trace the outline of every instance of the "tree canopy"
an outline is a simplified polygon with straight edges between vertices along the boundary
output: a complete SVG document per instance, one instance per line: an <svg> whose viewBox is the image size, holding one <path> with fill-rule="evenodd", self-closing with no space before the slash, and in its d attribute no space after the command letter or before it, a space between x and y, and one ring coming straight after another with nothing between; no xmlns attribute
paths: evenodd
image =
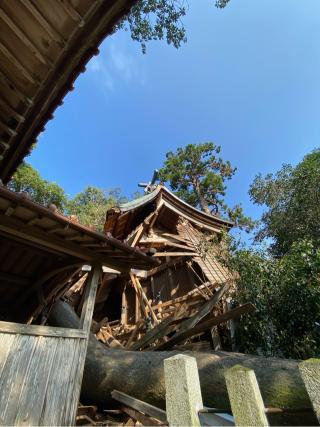
<svg viewBox="0 0 320 427"><path fill-rule="evenodd" d="M9 183L8 188L16 192L25 192L36 202L45 206L53 204L62 212L65 211L67 204L67 197L63 189L57 184L46 180L42 178L37 170L27 163L23 163L18 169Z"/></svg>
<svg viewBox="0 0 320 427"><path fill-rule="evenodd" d="M186 14L188 9L188 4L186 0L139 0L136 5L132 8L128 17L119 24L117 28L124 28L130 31L132 39L141 43L142 51L146 53L146 42L153 40L161 40L166 39L167 43L177 48L187 40L186 35L186 30L182 20ZM214 5L218 8L224 8L230 0L216 0Z"/></svg>
<svg viewBox="0 0 320 427"><path fill-rule="evenodd" d="M127 200L121 194L121 190L117 188L106 190L91 186L86 187L84 191L77 194L72 198L68 198L64 190L58 184L49 182L41 177L39 173L29 164L23 163L17 170L8 185L8 188L17 192L24 192L28 194L32 200L42 205L47 206L54 204L60 212L66 215L75 215L81 224L95 228L97 230L102 231L105 220L106 210Z"/></svg>
<svg viewBox="0 0 320 427"><path fill-rule="evenodd" d="M267 209L262 216L260 224L261 225L256 237L259 242L268 237L272 239L271 249L274 254L279 256L284 254L289 250L293 243L300 239L308 239L315 242L316 246L320 246L320 149L316 149L311 153L305 156L303 160L295 167L288 165L284 165L276 174L269 174L264 177L258 175L251 186L249 193L253 202L260 205L264 205Z"/></svg>
<svg viewBox="0 0 320 427"><path fill-rule="evenodd" d="M84 191L79 193L72 199L68 203L68 213L76 216L81 224L93 227L102 232L105 220L106 212L110 207L120 204L126 200L121 194L120 189L114 189L105 191L95 187L87 186Z"/></svg>
<svg viewBox="0 0 320 427"><path fill-rule="evenodd" d="M244 216L241 206L238 205L233 208L228 207L225 201L224 197L226 193L226 181L231 179L235 173L236 169L232 167L229 161L225 161L220 157L221 147L211 142L196 144L189 144L183 148L179 148L174 152L167 152L163 167L159 171L159 176L161 180L168 183L176 195L191 205L200 209L209 214L224 215L234 222L238 225L247 227L252 225L251 220Z"/></svg>
<svg viewBox="0 0 320 427"><path fill-rule="evenodd" d="M250 194L253 201L260 205L264 205L266 209L262 216L256 237L260 245L260 249L235 246L232 239L224 258L229 260L229 267L237 272L236 289L234 296L234 304L251 302L256 306L256 312L249 316L245 316L238 325L236 336L239 351L285 357L299 358L320 357L320 226L319 193L320 185L320 150L318 149L305 156L297 166L285 165L277 172L264 177L257 175L250 189Z"/></svg>

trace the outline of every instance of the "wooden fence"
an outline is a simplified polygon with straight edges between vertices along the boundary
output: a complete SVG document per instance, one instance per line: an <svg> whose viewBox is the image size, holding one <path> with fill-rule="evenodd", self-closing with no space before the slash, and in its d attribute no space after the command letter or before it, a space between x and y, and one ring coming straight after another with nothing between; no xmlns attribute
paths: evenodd
<svg viewBox="0 0 320 427"><path fill-rule="evenodd" d="M81 329L73 329L34 325L27 325L0 321L0 425L31 426L64 426L74 425L78 404L85 360L89 333L94 306L96 291L101 270L100 266L96 266L91 271L85 295L80 324Z"/></svg>

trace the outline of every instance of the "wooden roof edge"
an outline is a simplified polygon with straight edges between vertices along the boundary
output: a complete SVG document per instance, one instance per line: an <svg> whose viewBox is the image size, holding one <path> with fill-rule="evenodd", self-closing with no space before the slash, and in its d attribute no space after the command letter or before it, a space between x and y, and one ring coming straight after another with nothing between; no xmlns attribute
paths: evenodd
<svg viewBox="0 0 320 427"><path fill-rule="evenodd" d="M120 241L109 234L105 234L94 230L73 221L69 218L37 203L28 198L25 194L16 193L8 189L4 186L0 185L0 198L4 198L16 206L20 206L30 210L42 217L45 217L57 222L63 226L67 226L79 233L79 234L86 235L103 243L105 243L145 261L147 263L151 265L158 265L159 261L147 255L141 251L132 247L125 243Z"/></svg>
<svg viewBox="0 0 320 427"><path fill-rule="evenodd" d="M182 200L171 192L167 187L162 184L159 184L154 191L138 199L120 206L121 216L130 211L132 212L152 202L162 196L164 202L167 200L180 210L182 214L185 213L189 220L195 219L198 225L201 225L211 230L213 228L222 228L231 229L234 225L234 223L230 221L201 211Z"/></svg>
<svg viewBox="0 0 320 427"><path fill-rule="evenodd" d="M73 85L78 76L85 71L86 65L93 56L99 53L98 47L106 37L112 33L116 25L130 10L137 0L111 0L99 2L100 6L95 11L89 22L81 27L78 34L73 40L49 79L45 85L45 89L38 94L35 101L25 119L20 125L17 136L4 156L5 163L0 172L0 178L5 184L9 181L16 170L23 160L29 153L38 136L44 129L47 122L53 118L53 114L57 107L63 103L63 99L69 91L73 90ZM117 6L120 8L111 19L110 22L103 22L112 8ZM82 44L86 44L80 56L77 52L80 52ZM57 90L57 82L64 80Z"/></svg>

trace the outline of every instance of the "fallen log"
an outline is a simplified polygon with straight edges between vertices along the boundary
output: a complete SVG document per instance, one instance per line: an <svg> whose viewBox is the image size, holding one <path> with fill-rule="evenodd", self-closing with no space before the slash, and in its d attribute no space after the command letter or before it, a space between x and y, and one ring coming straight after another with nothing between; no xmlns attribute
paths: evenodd
<svg viewBox="0 0 320 427"><path fill-rule="evenodd" d="M105 348L91 333L88 349L83 380L81 401L96 404L104 407L112 400L111 392L116 389L161 408L165 407L165 388L163 374L163 360L177 353L173 351L161 352L137 352ZM230 408L223 371L237 364L241 364L254 370L260 387L265 406L280 408L312 408L298 369L298 361L285 359L269 358L247 355L237 353L219 352L201 353L193 352L192 354L197 360L204 404L209 407L225 409ZM73 310L66 302L57 301L52 308L49 320L52 325L73 328L78 327L79 319ZM294 418L288 414L282 414L290 425L311 425L314 419L310 412L311 420L305 412L300 415L295 414ZM279 417L276 421L279 425Z"/></svg>

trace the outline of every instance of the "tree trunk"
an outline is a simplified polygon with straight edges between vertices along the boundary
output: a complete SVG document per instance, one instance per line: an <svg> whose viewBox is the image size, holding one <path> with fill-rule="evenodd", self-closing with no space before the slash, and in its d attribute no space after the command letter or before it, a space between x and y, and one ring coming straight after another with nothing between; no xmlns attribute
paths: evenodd
<svg viewBox="0 0 320 427"><path fill-rule="evenodd" d="M91 333L88 349L82 387L82 401L98 404L104 407L111 401L111 391L116 389L162 408L165 404L165 389L163 373L163 360L177 353L173 351L163 352L138 352L110 349L97 341ZM247 367L254 369L259 383L265 406L285 408L312 408L297 366L298 361L292 360L260 357L235 353L220 352L200 353L191 353L197 359L204 405L223 409L230 408L223 371L237 364L241 364ZM49 320L52 325L74 328L78 327L79 319L71 307L66 303L59 301L53 306ZM295 414L293 418L287 418L287 422L292 425L310 425L310 419L304 414L299 416ZM279 425L279 417L276 421Z"/></svg>
<svg viewBox="0 0 320 427"><path fill-rule="evenodd" d="M194 181L193 184L194 191L196 192L199 202L201 210L206 213L211 215L211 211L210 210L207 202L201 191L200 186L198 181Z"/></svg>

